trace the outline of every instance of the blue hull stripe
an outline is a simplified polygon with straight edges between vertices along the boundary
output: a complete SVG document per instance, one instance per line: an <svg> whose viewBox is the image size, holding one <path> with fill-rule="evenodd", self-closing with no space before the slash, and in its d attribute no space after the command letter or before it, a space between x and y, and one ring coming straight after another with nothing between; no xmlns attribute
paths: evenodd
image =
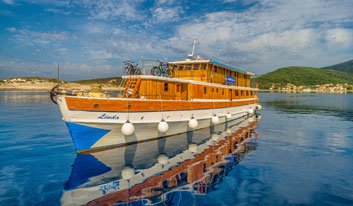
<svg viewBox="0 0 353 206"><path fill-rule="evenodd" d="M108 172L111 171L111 168L107 166L98 160L93 156L90 154L79 155L76 157L69 179L65 184L64 190L69 190L74 189L85 183L89 181L90 178L98 176Z"/></svg>
<svg viewBox="0 0 353 206"><path fill-rule="evenodd" d="M65 122L68 128L77 150L87 150L89 149L98 141L105 135L109 132L111 131L109 130L96 128L88 126L78 124L69 122Z"/></svg>

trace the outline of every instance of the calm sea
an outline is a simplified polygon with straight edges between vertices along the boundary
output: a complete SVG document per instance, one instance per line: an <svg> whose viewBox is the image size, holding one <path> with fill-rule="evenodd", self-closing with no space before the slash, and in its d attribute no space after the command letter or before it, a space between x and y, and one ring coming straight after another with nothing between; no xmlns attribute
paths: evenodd
<svg viewBox="0 0 353 206"><path fill-rule="evenodd" d="M214 182L209 190L201 195L190 192L181 191L167 194L162 204L189 205L353 205L353 95L315 94L284 94L262 93L260 96L263 107L261 119L256 130L258 138L254 147L229 167L224 166L226 172ZM0 99L0 205L60 205L63 201L63 190L67 193L70 188L85 184L87 188L94 181L101 183L114 181L114 175L108 177L109 167L101 167L103 161L95 161L106 157L88 156L77 156L69 134L61 117L58 109L49 99L47 93L33 92L7 92L1 91ZM150 152L144 148L140 161L141 165L133 165L136 169L147 168L153 165L155 161L149 158L143 159L155 150ZM134 158L140 146L135 145L125 149L125 156L118 156L119 152L115 149L116 155L112 162L117 164L123 158L128 159L127 151L132 151ZM181 152L189 146L180 142L181 148L175 146L164 152L171 156ZM194 142L201 144L206 135L194 138ZM97 180L93 174L98 175L106 174L105 178ZM91 157L97 164L86 164ZM77 174L86 174L86 178L78 178ZM182 141L175 136L175 142ZM85 161L84 168L79 162Z"/></svg>

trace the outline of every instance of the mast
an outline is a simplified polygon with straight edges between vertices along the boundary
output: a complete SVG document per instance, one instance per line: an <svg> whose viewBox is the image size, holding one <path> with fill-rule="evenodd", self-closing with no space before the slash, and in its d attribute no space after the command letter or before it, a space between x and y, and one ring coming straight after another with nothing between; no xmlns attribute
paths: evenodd
<svg viewBox="0 0 353 206"><path fill-rule="evenodd" d="M57 66L57 84L60 85L60 68L58 63Z"/></svg>
<svg viewBox="0 0 353 206"><path fill-rule="evenodd" d="M192 49L192 53L188 55L188 59L190 60L195 59L195 50L197 41L197 37L193 37Z"/></svg>

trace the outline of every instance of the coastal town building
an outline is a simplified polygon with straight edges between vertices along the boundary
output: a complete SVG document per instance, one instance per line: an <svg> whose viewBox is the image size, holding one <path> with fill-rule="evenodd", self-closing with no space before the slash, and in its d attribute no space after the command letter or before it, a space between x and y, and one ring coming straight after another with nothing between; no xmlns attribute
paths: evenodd
<svg viewBox="0 0 353 206"><path fill-rule="evenodd" d="M353 85L345 84L332 84L312 85L308 86L302 85L296 85L289 83L288 83L284 85L278 84L272 84L270 88L268 89L271 91L276 91L295 92L308 92L327 93L344 93L349 92L353 90Z"/></svg>

